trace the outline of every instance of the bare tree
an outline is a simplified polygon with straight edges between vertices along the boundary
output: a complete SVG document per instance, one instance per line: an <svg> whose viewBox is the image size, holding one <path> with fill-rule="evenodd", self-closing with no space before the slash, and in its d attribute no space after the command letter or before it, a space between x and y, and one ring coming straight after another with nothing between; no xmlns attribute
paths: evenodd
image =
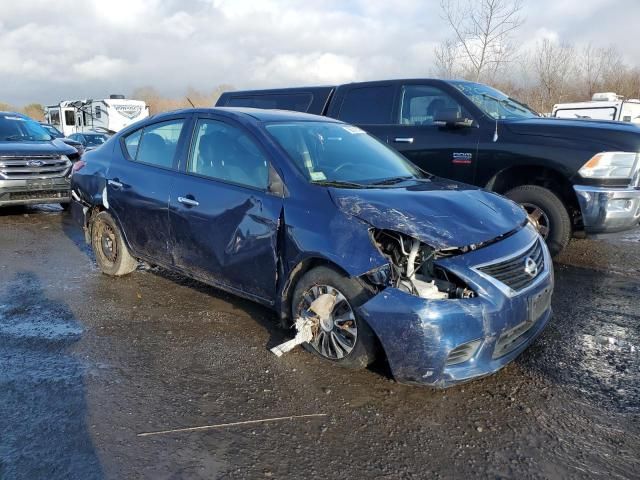
<svg viewBox="0 0 640 480"><path fill-rule="evenodd" d="M550 111L553 104L563 100L567 92L567 88L574 77L571 73L575 71L574 50L570 45L564 44L558 44L548 39L545 39L538 43L533 53L533 59L532 64L539 84L540 94L540 103L537 107L546 112Z"/></svg>
<svg viewBox="0 0 640 480"><path fill-rule="evenodd" d="M176 98L170 98L162 96L154 87L148 86L140 87L134 90L132 94L132 98L143 100L149 107L151 114L183 108L189 108L192 104L198 107L212 107L220 96L222 92L234 89L229 85L224 84L214 87L211 91L203 92L190 87L186 91L186 95Z"/></svg>
<svg viewBox="0 0 640 480"><path fill-rule="evenodd" d="M438 68L442 68L442 59L446 60L445 65L452 61L459 65L465 76L476 81L482 80L491 81L505 64L512 60L515 49L511 41L512 33L524 23L519 14L522 8L521 0L441 0L441 7L444 18L454 32L454 41L444 41L435 51Z"/></svg>
<svg viewBox="0 0 640 480"><path fill-rule="evenodd" d="M435 58L436 74L439 78L450 79L454 78L458 76L457 64L458 58L456 54L456 43L450 40L446 40L439 45L435 47L434 52Z"/></svg>
<svg viewBox="0 0 640 480"><path fill-rule="evenodd" d="M582 53L582 79L584 83L585 93L590 99L597 91L603 90L605 85L610 85L615 84L619 75L623 69L623 63L619 52L615 47L603 48L596 48L590 43L583 48Z"/></svg>

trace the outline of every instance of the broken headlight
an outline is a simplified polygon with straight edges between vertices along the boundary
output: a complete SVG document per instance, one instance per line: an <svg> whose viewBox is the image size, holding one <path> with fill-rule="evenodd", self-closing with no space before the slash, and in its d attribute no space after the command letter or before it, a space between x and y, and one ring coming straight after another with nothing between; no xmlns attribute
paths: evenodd
<svg viewBox="0 0 640 480"><path fill-rule="evenodd" d="M374 285L392 286L408 293L428 299L474 298L475 293L459 278L436 265L433 261L438 257L439 252L417 239L403 233L382 229L371 229L371 235L373 243L383 256L389 259L389 264L381 268L368 273L367 278Z"/></svg>

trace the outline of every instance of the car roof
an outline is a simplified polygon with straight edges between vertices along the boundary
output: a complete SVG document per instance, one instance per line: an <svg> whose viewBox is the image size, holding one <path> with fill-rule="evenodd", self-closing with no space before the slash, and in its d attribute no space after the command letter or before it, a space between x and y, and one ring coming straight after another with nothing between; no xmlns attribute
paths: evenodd
<svg viewBox="0 0 640 480"><path fill-rule="evenodd" d="M283 110L277 110L242 107L215 107L213 108L200 108L176 110L155 115L154 118L159 119L168 116L183 113L200 113L221 114L233 118L239 118L252 119L261 122L301 121L318 121L338 123L343 123L334 119L322 116Z"/></svg>

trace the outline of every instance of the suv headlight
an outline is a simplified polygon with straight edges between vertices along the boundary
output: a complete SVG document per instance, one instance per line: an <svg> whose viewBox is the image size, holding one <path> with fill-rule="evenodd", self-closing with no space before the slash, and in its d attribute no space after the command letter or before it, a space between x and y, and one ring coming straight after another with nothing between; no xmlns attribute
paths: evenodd
<svg viewBox="0 0 640 480"><path fill-rule="evenodd" d="M606 179L632 179L637 171L639 154L635 152L604 152L594 155L578 172L583 178Z"/></svg>

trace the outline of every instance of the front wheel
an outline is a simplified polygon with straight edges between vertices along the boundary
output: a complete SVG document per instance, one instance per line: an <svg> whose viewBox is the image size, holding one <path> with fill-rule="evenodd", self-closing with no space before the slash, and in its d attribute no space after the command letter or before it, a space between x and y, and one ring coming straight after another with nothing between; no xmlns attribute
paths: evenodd
<svg viewBox="0 0 640 480"><path fill-rule="evenodd" d="M91 222L91 244L99 267L104 274L112 276L121 276L132 272L137 268L138 264L137 260L131 256L120 230L114 220L108 212L101 212L94 216Z"/></svg>
<svg viewBox="0 0 640 480"><path fill-rule="evenodd" d="M521 205L526 211L532 224L536 227L540 234L545 240L552 256L558 255L568 244L572 233L571 220L568 212L562 201L552 190L536 185L523 185L506 192L505 196Z"/></svg>
<svg viewBox="0 0 640 480"><path fill-rule="evenodd" d="M377 345L375 336L365 321L356 314L356 309L369 299L370 295L358 281L347 277L330 267L320 266L305 273L295 287L292 300L292 310L293 318L304 316L314 319L313 336L311 342L303 344L304 348L326 359L348 368L365 368L375 360L377 352ZM330 308L323 314L313 311L312 303L322 296L330 296Z"/></svg>

